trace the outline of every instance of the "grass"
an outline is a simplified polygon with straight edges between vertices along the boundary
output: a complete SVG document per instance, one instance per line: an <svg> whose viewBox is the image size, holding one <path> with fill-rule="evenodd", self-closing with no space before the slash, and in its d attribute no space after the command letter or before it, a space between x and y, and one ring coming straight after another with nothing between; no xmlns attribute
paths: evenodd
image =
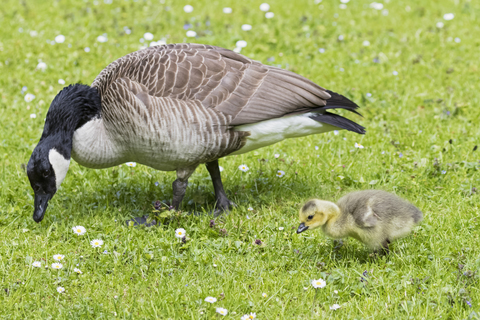
<svg viewBox="0 0 480 320"><path fill-rule="evenodd" d="M479 210L479 136L479 3L472 1L385 1L383 10L372 9L369 1L351 0L343 10L337 1L269 1L274 18L267 20L259 9L260 1L195 1L193 13L183 12L184 1L159 0L117 1L5 1L0 8L0 160L0 319L35 318L103 318L218 319L214 307L225 307L229 312L225 319L238 319L248 312L256 312L259 319L437 319L477 319L480 313L479 273L480 269ZM69 173L40 224L33 222L33 194L23 168L40 136L48 105L62 86L57 81L90 83L109 62L140 48L144 32L151 32L157 41L206 43L233 49L237 40L248 41L242 53L256 60L288 68L336 92L343 93L361 105L364 118L347 115L368 128L365 137L342 131L287 141L245 155L222 158L224 187L239 207L210 226L211 217L178 215L169 225L151 228L127 228L125 220L151 212L153 200L169 201L174 174L156 171L144 166L91 170L72 162ZM424 222L408 237L393 244L390 256L375 258L359 243L351 239L339 251L319 232L296 233L298 209L302 202L312 197L335 200L350 191L372 188L384 189L410 200L424 212ZM186 211L211 209L214 198L209 175L202 165L192 177L183 206ZM320 278L327 280L326 288L319 289L312 309L315 292L309 281ZM64 254L63 269L55 271L50 266L56 253ZM174 237L176 227L188 231L186 244ZM183 26L190 23L198 38L186 38ZM88 230L84 236L73 235L72 226L82 225ZM98 238L105 242L101 248L91 248L89 241ZM65 35L65 43L50 44L59 33ZM219 299L212 306L203 300L209 295ZM109 40L103 44L95 40L104 32ZM23 94L34 93L35 99L27 104ZM243 163L251 169L245 174L236 168ZM455 13L454 20L444 21L444 13ZM232 15L221 13L224 6L233 7ZM45 71L36 68L40 60L48 64ZM252 24L252 31L242 31L241 24ZM281 179L275 176L277 169L287 172ZM32 268L33 261L42 261L42 268ZM336 311L328 309L335 302L342 306ZM62 295L56 292L58 285L67 289ZM355 142L365 145L364 149L353 148ZM263 246L254 245L256 239L263 240ZM77 265L84 274L72 272ZM132 31L126 35L124 25Z"/></svg>

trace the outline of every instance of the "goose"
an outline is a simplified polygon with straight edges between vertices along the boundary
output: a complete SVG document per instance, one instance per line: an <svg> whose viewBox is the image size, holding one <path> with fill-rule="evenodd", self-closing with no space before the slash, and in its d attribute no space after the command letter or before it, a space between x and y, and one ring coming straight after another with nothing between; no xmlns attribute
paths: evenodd
<svg viewBox="0 0 480 320"><path fill-rule="evenodd" d="M92 85L72 84L62 89L54 98L47 113L42 135L28 162L27 173L34 195L34 220L39 223L43 218L49 201L58 190L67 173L72 158L82 166L98 169L119 165L126 162L135 162L163 171L176 171L177 178L173 183L172 209L179 209L187 187L189 177L200 164L205 164L212 179L216 201L216 210L222 212L234 205L225 194L219 170L218 159L225 156L245 153L287 139L342 129L364 134L365 128L350 120L327 111L331 109L344 109L358 114L356 104L343 96L323 88L301 76L289 71L266 65L229 50L214 46L198 44L170 44L161 46L155 46L131 53L109 64L94 80Z"/></svg>
<svg viewBox="0 0 480 320"><path fill-rule="evenodd" d="M299 212L300 222L297 233L312 229L321 228L326 235L334 239L341 239L347 237L353 237L375 251L381 250L388 254L389 245L392 241L406 236L411 232L412 228L422 220L422 213L417 207L395 195L381 190L365 190L350 193L341 198L336 204L329 201L314 199L307 201L301 208Z"/></svg>

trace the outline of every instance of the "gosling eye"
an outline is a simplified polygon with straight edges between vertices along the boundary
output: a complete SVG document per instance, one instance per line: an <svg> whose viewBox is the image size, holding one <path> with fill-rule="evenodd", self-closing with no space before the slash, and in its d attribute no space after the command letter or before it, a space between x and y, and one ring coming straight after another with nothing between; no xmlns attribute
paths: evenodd
<svg viewBox="0 0 480 320"><path fill-rule="evenodd" d="M308 219L309 220L313 219L313 215L310 215L307 217Z"/></svg>
<svg viewBox="0 0 480 320"><path fill-rule="evenodd" d="M43 175L46 179L50 174L50 170L46 169L48 170L45 170L43 173Z"/></svg>

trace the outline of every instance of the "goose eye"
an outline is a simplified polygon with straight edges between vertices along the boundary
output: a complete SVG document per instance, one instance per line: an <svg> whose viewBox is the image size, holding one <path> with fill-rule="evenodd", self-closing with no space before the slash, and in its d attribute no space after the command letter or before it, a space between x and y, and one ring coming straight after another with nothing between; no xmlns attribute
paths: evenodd
<svg viewBox="0 0 480 320"><path fill-rule="evenodd" d="M309 220L313 219L313 215L309 215L308 217L308 221Z"/></svg>
<svg viewBox="0 0 480 320"><path fill-rule="evenodd" d="M44 177L48 177L50 174L50 169L49 171L48 169L44 171L43 174Z"/></svg>

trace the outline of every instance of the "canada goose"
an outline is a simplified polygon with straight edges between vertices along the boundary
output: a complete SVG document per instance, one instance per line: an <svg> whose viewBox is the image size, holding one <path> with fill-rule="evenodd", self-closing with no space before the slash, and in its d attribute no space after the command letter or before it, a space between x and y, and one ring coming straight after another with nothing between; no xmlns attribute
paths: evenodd
<svg viewBox="0 0 480 320"><path fill-rule="evenodd" d="M298 228L297 233L320 227L327 236L336 239L352 237L374 250L383 249L387 252L389 243L396 239L401 238L409 234L412 228L422 220L422 212L412 204L388 192L377 190L366 190L351 193L346 195L339 200L337 204L327 201L313 199L305 203L300 210L299 215L301 223Z"/></svg>
<svg viewBox="0 0 480 320"><path fill-rule="evenodd" d="M178 177L173 183L173 208L178 209L183 198L189 178L199 164L205 163L213 182L218 210L227 210L231 204L224 192L217 159L232 154L239 154L270 145L285 139L341 129L363 134L365 129L354 122L325 110L340 108L356 113L357 105L341 95L324 89L307 79L292 72L265 65L223 48L197 44L170 44L147 48L127 55L108 65L96 78L91 86L78 84L70 85L59 92L52 102L46 117L43 133L29 160L27 172L35 197L33 218L37 223L42 220L49 201L58 189L65 177L72 157L81 165L92 168L105 168L131 161L136 162L164 171L176 171Z"/></svg>

